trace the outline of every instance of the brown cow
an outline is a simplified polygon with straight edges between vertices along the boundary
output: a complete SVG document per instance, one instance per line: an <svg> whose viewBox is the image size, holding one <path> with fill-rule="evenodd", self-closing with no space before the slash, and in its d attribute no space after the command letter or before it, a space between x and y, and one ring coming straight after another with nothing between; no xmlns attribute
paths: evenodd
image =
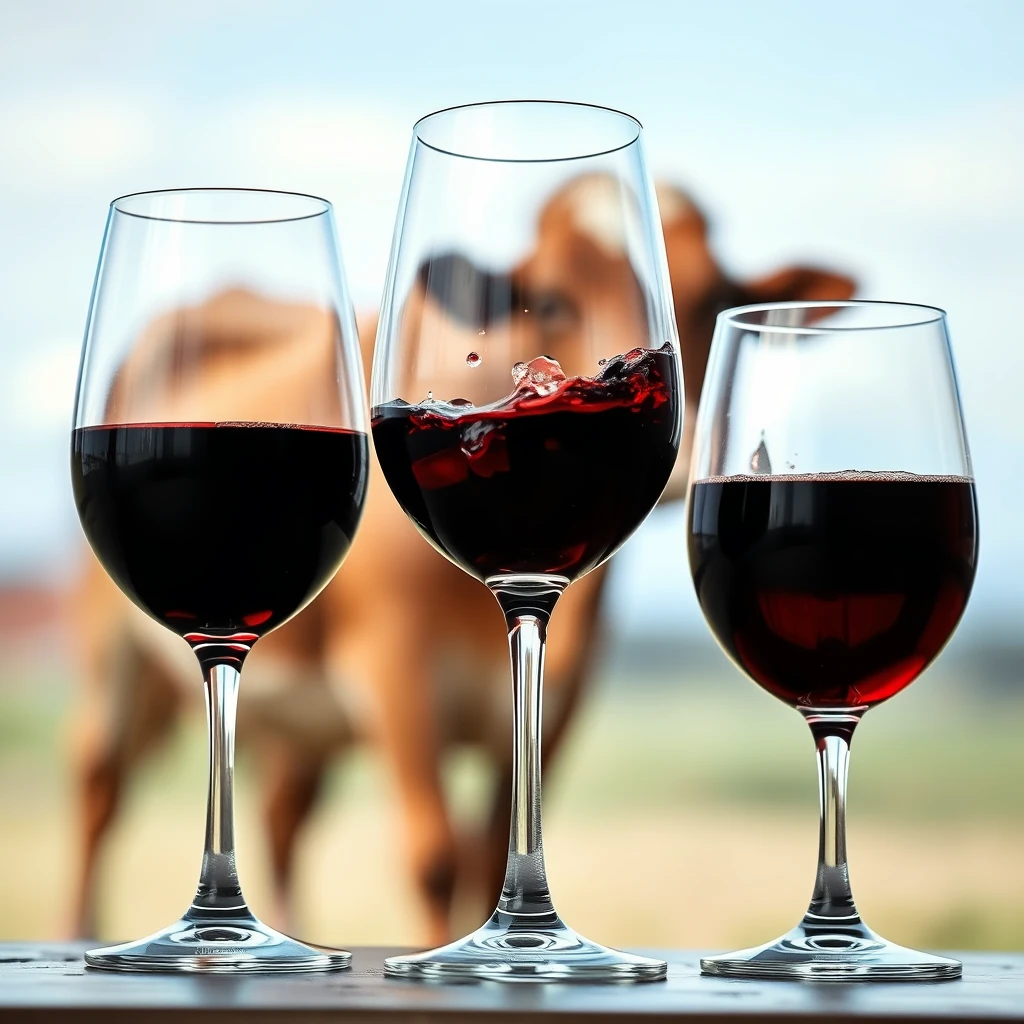
<svg viewBox="0 0 1024 1024"><path fill-rule="evenodd" d="M292 857L297 832L313 805L327 762L364 739L374 743L396 779L409 865L427 912L429 943L447 940L453 890L466 858L460 858L441 784L440 768L445 752L458 744L476 745L493 767L494 791L475 883L490 901L500 889L508 840L511 758L508 654L502 614L481 585L435 552L412 527L374 468L366 511L355 544L337 577L303 613L261 641L247 660L238 728L244 742L258 745L265 778L264 805L280 917L287 928ZM184 701L200 701L200 673L188 646L129 603L92 558L78 581L75 625L82 689L75 723L81 859L72 929L85 936L94 931L94 874L100 843L116 811L122 784L141 757L167 734ZM854 292L850 278L800 266L746 284L732 280L719 267L709 247L705 220L685 194L661 187L659 196L685 376L685 428L681 454L665 498L683 497L695 413L717 312L729 306L782 299L843 299ZM608 330L628 339L637 282L628 261L590 216L607 181L595 176L574 180L551 199L539 220L536 247L517 273L533 294L545 297L535 321L539 354L572 337L574 309L598 310ZM260 410L224 418L274 420L274 396L291 387L313 388L333 340L333 324L320 310L271 303L246 291L225 292L188 311L191 335L205 338L208 366L222 359L226 373L205 372L200 386L230 391L240 372L246 373L245 395ZM550 765L590 672L606 570L604 566L571 585L555 610L546 660L545 757ZM463 325L425 291L409 300L425 303L418 316L437 319L440 331L466 330L470 352L476 327ZM141 359L160 358L169 330L158 321L121 376L140 371ZM367 376L376 318L364 318L359 327ZM170 421L178 407L154 394L151 409Z"/></svg>

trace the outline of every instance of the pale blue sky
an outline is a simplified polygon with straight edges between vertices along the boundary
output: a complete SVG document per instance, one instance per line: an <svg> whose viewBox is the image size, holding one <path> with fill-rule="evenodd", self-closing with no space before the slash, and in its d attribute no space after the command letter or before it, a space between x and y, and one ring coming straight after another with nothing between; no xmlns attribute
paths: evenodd
<svg viewBox="0 0 1024 1024"><path fill-rule="evenodd" d="M291 2L0 0L0 484L0 573L59 565L79 541L67 484L66 445L76 359L107 203L118 194L142 189L204 184L276 187L321 193L335 202L348 275L357 304L371 307L379 296L411 122L431 109L470 100L524 96L578 99L621 107L642 119L654 171L690 187L712 216L720 258L737 274L757 274L797 259L825 261L860 275L863 295L936 303L949 309L980 493L983 561L969 622L1024 614L1024 539L1016 509L1024 507L1023 320L1013 307L1024 279L1024 2L908 0L831 5L814 2L522 2ZM613 603L634 625L651 616L671 625L695 625L679 509L660 516L620 555Z"/></svg>

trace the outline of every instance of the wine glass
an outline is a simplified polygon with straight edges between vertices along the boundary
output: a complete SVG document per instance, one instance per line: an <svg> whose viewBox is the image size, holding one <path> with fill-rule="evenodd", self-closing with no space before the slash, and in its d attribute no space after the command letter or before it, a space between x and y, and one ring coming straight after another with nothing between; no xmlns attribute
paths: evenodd
<svg viewBox="0 0 1024 1024"><path fill-rule="evenodd" d="M755 682L805 716L817 746L821 818L817 877L809 910L796 928L769 945L702 959L702 970L709 974L785 978L917 980L960 976L960 962L900 947L877 936L861 920L851 894L846 855L845 798L850 739L864 712L908 686L938 656L964 611L974 580L979 546L975 491L945 315L940 309L911 304L849 301L763 304L726 311L719 316L696 426L688 516L689 556L697 597L710 628L727 653Z"/></svg>
<svg viewBox="0 0 1024 1024"><path fill-rule="evenodd" d="M681 432L682 378L661 227L636 120L625 114L589 105L540 101L479 103L441 111L416 122L373 359L371 424L378 461L396 499L429 543L492 591L506 617L512 662L514 746L511 836L506 876L496 911L483 927L465 939L432 951L387 959L386 972L401 976L644 980L665 977L666 963L607 949L576 934L556 915L546 880L541 829L541 728L544 645L549 615L566 586L610 557L653 509L675 463Z"/></svg>
<svg viewBox="0 0 1024 1024"><path fill-rule="evenodd" d="M226 189L181 189L124 196L110 206L84 341L71 444L72 481L82 527L98 559L126 596L193 647L205 682L209 730L210 779L205 851L197 894L180 922L142 940L85 953L88 966L120 970L185 971L295 971L346 967L350 953L310 947L261 924L246 905L236 870L233 817L233 763L237 692L243 661L254 643L307 605L332 578L348 551L364 505L369 459L362 371L354 317L342 275L331 206L321 198L280 192Z"/></svg>

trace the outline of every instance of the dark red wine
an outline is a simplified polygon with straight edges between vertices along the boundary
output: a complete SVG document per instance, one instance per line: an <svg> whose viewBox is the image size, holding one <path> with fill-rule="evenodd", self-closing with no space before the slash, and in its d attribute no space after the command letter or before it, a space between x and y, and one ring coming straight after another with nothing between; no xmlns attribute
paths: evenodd
<svg viewBox="0 0 1024 1024"><path fill-rule="evenodd" d="M374 409L373 440L380 464L395 497L422 532L444 554L481 580L497 574L556 574L573 579L606 559L644 519L661 495L674 463L680 439L680 394L676 357L669 345L660 350L637 350L607 362L595 378L563 378L557 364L542 357L514 369L518 390L502 403L480 408L461 403L428 402L414 406L398 401Z"/></svg>
<svg viewBox="0 0 1024 1024"><path fill-rule="evenodd" d="M368 475L368 440L365 434L338 429L257 424L133 424L76 429L72 438L72 479L82 526L99 560L126 595L163 624L194 641L200 634L258 636L280 624L308 603L330 581L348 550L363 507Z"/></svg>
<svg viewBox="0 0 1024 1024"><path fill-rule="evenodd" d="M968 478L848 473L813 476L730 477L700 481L692 487L689 511L689 554L698 600L712 630L723 647L756 682L789 704L813 707L850 707L876 704L903 689L934 659L953 631L965 607L975 576L978 542L975 490Z"/></svg>

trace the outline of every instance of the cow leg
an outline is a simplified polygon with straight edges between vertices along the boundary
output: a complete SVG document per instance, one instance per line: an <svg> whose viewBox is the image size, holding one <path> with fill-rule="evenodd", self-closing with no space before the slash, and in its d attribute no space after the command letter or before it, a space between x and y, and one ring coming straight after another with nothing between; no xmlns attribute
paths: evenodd
<svg viewBox="0 0 1024 1024"><path fill-rule="evenodd" d="M487 902L489 911L501 892L505 877L510 840L511 796L513 771L511 759L506 757L499 760L495 767L491 800L483 837L480 878L484 890L481 894ZM546 775L557 760L571 715L571 708L566 707L557 714L551 728L544 728L543 764Z"/></svg>
<svg viewBox="0 0 1024 1024"><path fill-rule="evenodd" d="M591 673L594 646L593 639L597 632L600 591L600 577L595 573L597 584L589 591L578 584L578 610L582 610L582 622L572 623L575 642L547 652L556 656L548 662L554 669L553 678L565 680L560 685L547 688L544 700L542 762L546 773L555 764L569 726ZM480 881L485 888L484 897L490 905L498 898L504 882L510 841L511 797L513 773L511 742L498 755L493 750L494 760L493 787L490 808L483 835ZM556 631L561 623L555 622Z"/></svg>
<svg viewBox="0 0 1024 1024"><path fill-rule="evenodd" d="M440 769L441 753L437 717L436 696L428 668L436 658L419 608L403 609L399 595L388 601L388 615L352 623L343 635L349 640L341 653L332 658L336 675L364 688L374 737L395 784L405 834L406 856L425 913L427 940L432 945L448 941L456 872L456 844L443 792ZM386 635L379 635L373 627L374 621L386 624Z"/></svg>
<svg viewBox="0 0 1024 1024"><path fill-rule="evenodd" d="M100 847L118 808L122 779L122 764L110 749L97 748L85 752L77 769L77 800L79 815L78 866L73 898L69 931L73 937L86 938L96 936L96 873Z"/></svg>
<svg viewBox="0 0 1024 1024"><path fill-rule="evenodd" d="M278 927L288 933L294 932L293 868L296 839L313 808L321 791L325 768L325 759L318 754L302 753L294 744L278 741L268 750L263 811L270 847L273 889Z"/></svg>
<svg viewBox="0 0 1024 1024"><path fill-rule="evenodd" d="M96 933L96 875L103 842L116 815L125 779L147 753L167 737L176 718L179 700L175 684L130 635L122 635L110 650L104 677L91 680L91 698L82 702L73 725L76 750L74 762L78 818L78 861L68 932L78 937L93 937Z"/></svg>

